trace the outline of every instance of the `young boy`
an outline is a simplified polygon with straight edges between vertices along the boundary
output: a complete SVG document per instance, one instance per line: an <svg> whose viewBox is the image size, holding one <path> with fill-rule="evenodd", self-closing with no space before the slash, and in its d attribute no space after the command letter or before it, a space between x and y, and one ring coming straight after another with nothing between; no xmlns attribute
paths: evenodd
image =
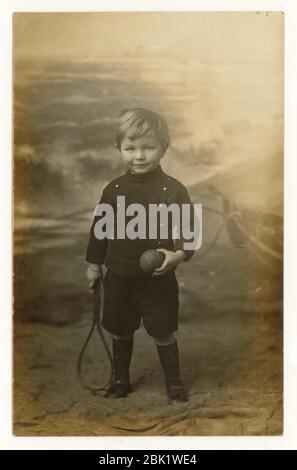
<svg viewBox="0 0 297 470"><path fill-rule="evenodd" d="M148 334L154 339L165 376L166 389L169 400L187 401L187 396L180 377L178 345L173 333L178 329L178 286L174 271L181 261L189 261L194 251L184 250L184 239L174 239L171 231L166 239L159 236L154 239L141 237L134 239L114 237L113 239L97 239L95 227L100 217L95 215L91 229L86 259L90 264L87 271L87 279L92 282L103 276L101 266L103 262L108 269L104 278L104 300L102 326L112 335L113 347L113 371L114 377L106 396L117 398L124 397L132 390L129 378L129 369L133 346L133 333L140 327L141 318ZM169 144L169 135L167 125L161 116L150 110L139 108L123 110L120 115L115 138L115 143L121 154L126 171L123 175L113 180L105 187L99 204L107 203L117 212L119 196L125 196L126 205L138 203L148 210L150 204L176 204L180 207L187 203L193 209L187 190L179 181L163 172L160 164ZM149 276L139 266L139 258L147 249L156 249L164 254L164 263Z"/></svg>

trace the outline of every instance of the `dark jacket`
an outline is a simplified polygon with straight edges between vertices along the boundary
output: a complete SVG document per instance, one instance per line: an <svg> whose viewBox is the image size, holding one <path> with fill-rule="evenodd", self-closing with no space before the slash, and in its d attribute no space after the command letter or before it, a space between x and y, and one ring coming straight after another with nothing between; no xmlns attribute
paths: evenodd
<svg viewBox="0 0 297 470"><path fill-rule="evenodd" d="M183 204L191 204L191 220L193 220L193 208L186 188L176 179L164 173L159 165L154 171L140 175L135 175L128 171L121 176L111 181L103 190L100 203L109 203L113 208L116 220L117 204L117 196L125 196L125 203L126 209L129 204L138 203L142 204L145 208L148 215L149 204L164 204L168 205L174 203L180 206ZM173 240L171 230L168 239L161 239L159 235L157 239L139 239L131 240L126 237L125 239L117 239L115 230L115 238L112 240L106 238L102 240L97 239L94 233L94 228L96 223L101 217L95 216L91 227L86 259L89 263L100 264L105 263L106 267L116 274L126 276L145 276L139 265L139 260L142 253L149 249L163 248L175 251L179 249L183 249L183 239ZM185 261L189 260L193 255L193 251L185 251L186 255ZM125 220L130 220L127 216Z"/></svg>

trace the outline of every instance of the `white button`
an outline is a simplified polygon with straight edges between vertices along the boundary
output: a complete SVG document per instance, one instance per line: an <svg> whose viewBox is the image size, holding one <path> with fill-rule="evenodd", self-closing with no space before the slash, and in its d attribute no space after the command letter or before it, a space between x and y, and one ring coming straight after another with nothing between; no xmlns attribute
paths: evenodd
<svg viewBox="0 0 297 470"><path fill-rule="evenodd" d="M164 191L168 189L167 188L165 185L163 188Z"/></svg>
<svg viewBox="0 0 297 470"><path fill-rule="evenodd" d="M120 186L117 184L114 186L117 188Z"/></svg>

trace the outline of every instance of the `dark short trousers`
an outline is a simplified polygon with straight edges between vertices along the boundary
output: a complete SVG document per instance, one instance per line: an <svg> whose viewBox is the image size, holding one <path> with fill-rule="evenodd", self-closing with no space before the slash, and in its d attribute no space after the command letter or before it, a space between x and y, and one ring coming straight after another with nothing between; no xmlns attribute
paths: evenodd
<svg viewBox="0 0 297 470"><path fill-rule="evenodd" d="M155 337L162 337L170 334L177 330L178 326L178 284L174 272L172 271L160 276L156 276L141 278L119 276L108 270L104 278L104 296L102 326L109 332L115 335L124 336L129 335L139 328L142 318L144 327L149 335Z"/></svg>

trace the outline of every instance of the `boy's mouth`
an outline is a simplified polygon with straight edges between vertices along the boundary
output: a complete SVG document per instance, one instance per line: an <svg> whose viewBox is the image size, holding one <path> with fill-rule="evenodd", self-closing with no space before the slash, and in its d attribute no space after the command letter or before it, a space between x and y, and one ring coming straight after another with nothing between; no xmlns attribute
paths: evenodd
<svg viewBox="0 0 297 470"><path fill-rule="evenodd" d="M149 170L150 166L149 164L133 164L131 168L131 172L134 173L136 173L141 172L139 173L147 172Z"/></svg>
<svg viewBox="0 0 297 470"><path fill-rule="evenodd" d="M148 164L133 164L133 167L138 168L144 168L148 166Z"/></svg>

